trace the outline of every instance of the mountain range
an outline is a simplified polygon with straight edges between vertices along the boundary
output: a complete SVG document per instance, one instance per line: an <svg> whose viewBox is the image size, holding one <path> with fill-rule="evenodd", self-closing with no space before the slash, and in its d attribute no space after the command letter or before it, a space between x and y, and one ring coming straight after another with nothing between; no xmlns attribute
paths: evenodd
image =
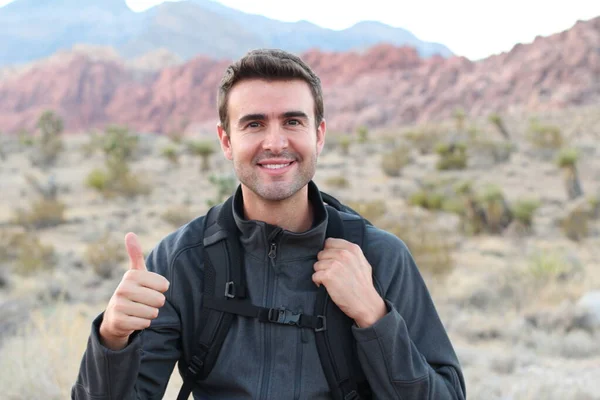
<svg viewBox="0 0 600 400"><path fill-rule="evenodd" d="M416 48L421 56L428 57L437 54L446 57L453 53L444 45L422 41L406 29L392 27L378 22L364 21L342 31L326 29L305 21L291 23L274 20L258 15L249 14L230 8L211 0L191 0L175 2L165 2L140 13L131 11L124 0L16 0L0 9L0 66L28 63L80 44L112 46L123 58L132 59L160 49L166 49L185 61L202 54L216 59L237 58L251 48L264 47L278 47L294 52L301 52L313 49L324 51L341 51L360 50L384 42L395 45L408 45Z"/></svg>

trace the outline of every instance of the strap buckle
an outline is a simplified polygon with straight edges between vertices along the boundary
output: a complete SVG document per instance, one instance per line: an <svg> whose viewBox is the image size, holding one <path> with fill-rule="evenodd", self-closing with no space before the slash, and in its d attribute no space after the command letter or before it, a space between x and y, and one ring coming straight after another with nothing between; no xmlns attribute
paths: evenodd
<svg viewBox="0 0 600 400"><path fill-rule="evenodd" d="M225 289L225 294L224 292L225 297L231 298L235 298L235 285L233 281L228 281L230 282L226 282Z"/></svg>
<svg viewBox="0 0 600 400"><path fill-rule="evenodd" d="M300 318L302 314L300 313L294 313L290 310L283 307L279 308L270 308L268 314L268 318L269 322L291 325L298 325Z"/></svg>
<svg viewBox="0 0 600 400"><path fill-rule="evenodd" d="M317 318L318 321L321 321L321 326L316 328L315 327L315 332L319 332L324 331L327 329L326 322L326 317L322 315L318 315Z"/></svg>
<svg viewBox="0 0 600 400"><path fill-rule="evenodd" d="M361 398L357 392L356 390L353 390L344 396L344 400L360 400Z"/></svg>
<svg viewBox="0 0 600 400"><path fill-rule="evenodd" d="M189 364L187 368L187 372L188 376L197 377L195 376L199 375L202 370L204 366L204 362L197 356L193 356L189 363Z"/></svg>

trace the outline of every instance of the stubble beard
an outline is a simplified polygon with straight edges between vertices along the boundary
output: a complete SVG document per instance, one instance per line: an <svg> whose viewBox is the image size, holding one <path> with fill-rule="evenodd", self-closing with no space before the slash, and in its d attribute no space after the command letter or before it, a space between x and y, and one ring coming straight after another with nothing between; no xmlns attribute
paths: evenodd
<svg viewBox="0 0 600 400"><path fill-rule="evenodd" d="M314 176L316 170L317 154L315 148L315 152L305 159L300 158L297 154L293 154L290 158L294 159L296 171L292 171L293 175L291 181L289 179L279 181L263 177L259 170L254 159L251 166L239 164L235 158L233 161L235 172L240 182L247 187L260 198L267 201L280 201L285 200L291 197L307 185Z"/></svg>

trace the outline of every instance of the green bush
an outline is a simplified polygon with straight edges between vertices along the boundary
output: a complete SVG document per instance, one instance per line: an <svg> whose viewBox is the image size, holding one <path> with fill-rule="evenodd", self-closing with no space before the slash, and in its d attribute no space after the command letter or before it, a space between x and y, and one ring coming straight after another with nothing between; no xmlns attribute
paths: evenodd
<svg viewBox="0 0 600 400"><path fill-rule="evenodd" d="M467 149L465 143L457 143L453 144L443 143L438 143L435 148L436 153L440 156L436 165L438 170L459 170L467 168Z"/></svg>

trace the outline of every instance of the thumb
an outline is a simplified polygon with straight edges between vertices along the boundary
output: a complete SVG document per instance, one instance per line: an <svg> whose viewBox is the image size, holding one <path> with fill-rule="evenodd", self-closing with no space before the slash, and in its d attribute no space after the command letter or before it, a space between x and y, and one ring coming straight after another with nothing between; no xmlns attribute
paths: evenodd
<svg viewBox="0 0 600 400"><path fill-rule="evenodd" d="M137 235L134 233L130 232L125 235L125 243L126 247L130 260L130 269L139 270L147 270L142 250Z"/></svg>

